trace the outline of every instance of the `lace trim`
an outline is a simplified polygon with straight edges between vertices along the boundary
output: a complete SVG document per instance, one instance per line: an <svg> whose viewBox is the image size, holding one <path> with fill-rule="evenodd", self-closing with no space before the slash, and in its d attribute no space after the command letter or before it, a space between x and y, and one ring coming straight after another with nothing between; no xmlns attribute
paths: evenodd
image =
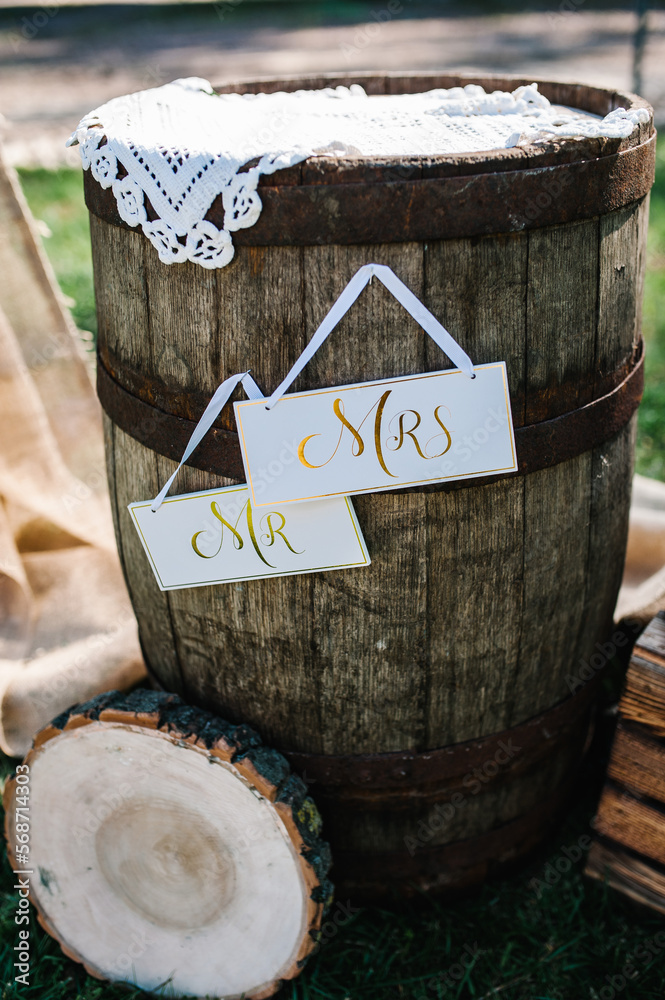
<svg viewBox="0 0 665 1000"><path fill-rule="evenodd" d="M218 194L222 194L224 210L224 228L220 230L211 222L204 219L193 223L184 234L163 219L148 220L145 204L146 192L139 182L129 174L118 178L119 161L105 135L102 122L87 125L88 135L79 145L83 169L90 169L95 180L105 189L111 188L115 197L120 218L131 227L139 226L157 251L161 262L168 264L189 260L209 269L223 267L231 261L234 255L231 233L239 229L251 227L259 219L262 204L256 189L261 175L270 173L304 159L305 155L284 160L270 155L262 157L258 165L243 173L233 175ZM188 154L184 152L178 160L188 160ZM160 181L151 175L158 187Z"/></svg>
<svg viewBox="0 0 665 1000"><path fill-rule="evenodd" d="M215 95L208 82L194 77L112 101L83 118L67 145L79 143L82 163L103 189L112 189L122 221L143 231L166 265L190 260L209 270L226 266L234 256L232 232L255 225L262 207L257 187L260 176L287 167L316 154L364 156L463 152L513 146L521 143L579 136L628 137L638 122L649 121L647 109L617 109L603 119L567 108L554 108L534 84L514 91L488 94L477 84L420 94L370 97L358 86L285 94ZM225 223L220 230L204 216L221 193ZM148 220L146 198L158 217Z"/></svg>

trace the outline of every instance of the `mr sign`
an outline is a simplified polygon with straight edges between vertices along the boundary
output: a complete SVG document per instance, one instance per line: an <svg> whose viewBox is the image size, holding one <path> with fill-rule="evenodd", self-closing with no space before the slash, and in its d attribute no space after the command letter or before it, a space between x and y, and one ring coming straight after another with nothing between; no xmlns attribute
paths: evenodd
<svg viewBox="0 0 665 1000"><path fill-rule="evenodd" d="M160 589L167 590L370 565L370 560L350 499L335 499L284 511L274 504L267 510L254 511L247 487L242 485L172 497L163 501L158 512L151 511L151 501L132 503L128 508Z"/></svg>

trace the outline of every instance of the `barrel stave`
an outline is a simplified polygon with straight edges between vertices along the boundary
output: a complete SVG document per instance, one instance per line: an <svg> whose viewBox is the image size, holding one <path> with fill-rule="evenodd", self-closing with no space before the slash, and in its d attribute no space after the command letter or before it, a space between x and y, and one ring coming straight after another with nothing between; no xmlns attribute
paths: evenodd
<svg viewBox="0 0 665 1000"><path fill-rule="evenodd" d="M155 496L159 489L157 456L111 422L104 413L105 444L110 497L120 560L133 608L138 621L140 638L149 666L154 669L162 687L175 693L183 692L183 668L177 650L177 634L171 615L167 593L159 590L138 535L131 521L126 504Z"/></svg>
<svg viewBox="0 0 665 1000"><path fill-rule="evenodd" d="M374 559L371 574L363 570L243 584L232 596L213 587L170 593L167 600L188 682L179 688L196 702L214 698L226 712L255 724L282 749L328 752L389 752L406 746L425 749L501 730L565 697L569 666L583 655L576 639L595 604L603 608L612 603L616 574L597 581L585 600L578 599L587 586L593 456L591 452L533 475L446 492L375 495L354 500ZM397 262L401 246L373 248L375 260L394 266L437 313L478 362L506 357L509 370L527 372L530 399L543 397L530 386L540 373L558 365L561 381L544 418L565 408L557 399L563 385L570 407L588 402L593 362L597 332L616 332L598 321L599 258L598 221L522 234L429 244L424 254L407 244L402 269ZM196 296L196 270L189 264L187 279L170 291L161 267L144 278L146 300L155 302L141 362L173 388L189 389L193 368L210 384L249 363L249 352L241 355L227 319L213 332L213 312L220 303L204 271L199 307L188 315L185 303ZM377 282L359 300L299 380L315 386L446 366L450 363ZM306 319L289 354L296 356L308 331L321 319L338 285L368 258L369 247L306 248ZM286 311L265 263L258 284L259 312L272 309L263 362ZM177 353L188 351L188 375L158 348L169 341L171 328ZM220 478L187 469L177 488L187 490L186 474L202 489L220 485ZM615 299L631 300L624 283L606 282L604 301L609 309ZM556 287L564 267L583 305L575 311L575 296L560 296ZM644 208L636 207L608 232L627 229L637 240L642 226L632 218ZM609 509L603 534L617 539L625 517L619 504L614 523ZM547 330L538 351L524 351L525 330ZM154 493L175 465L160 455L158 476L151 470ZM596 261L594 282L587 263L578 288L575 262L582 255ZM615 344L613 362L623 360L635 327ZM243 248L227 282L249 272ZM208 358L216 354L228 358L219 376L213 376ZM199 308L204 311L205 350L198 348ZM225 288L221 306L229 310L238 291ZM254 371L270 390L280 376ZM519 278L533 276L534 292L527 294ZM601 245L621 256L610 234ZM595 565L602 556L601 536L595 540ZM278 255L302 256L293 248L278 248ZM626 496L627 472L615 496ZM555 331L568 327L572 334L562 339ZM116 328L124 328L125 315L117 315ZM249 317L236 314L233 329ZM478 312L469 304L475 287ZM537 243L536 264L529 250Z"/></svg>

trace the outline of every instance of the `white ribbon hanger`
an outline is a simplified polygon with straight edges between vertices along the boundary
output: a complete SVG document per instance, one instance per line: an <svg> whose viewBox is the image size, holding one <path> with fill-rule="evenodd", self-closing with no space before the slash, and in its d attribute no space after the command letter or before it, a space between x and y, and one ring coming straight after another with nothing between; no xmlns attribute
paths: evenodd
<svg viewBox="0 0 665 1000"><path fill-rule="evenodd" d="M210 429L232 394L237 385L241 382L249 399L254 400L266 398L248 371L235 374L229 377L218 387L193 432L183 454L181 461L162 489L151 504L151 510L154 514L159 509L180 469Z"/></svg>
<svg viewBox="0 0 665 1000"><path fill-rule="evenodd" d="M451 335L388 266L369 262L358 270L342 292L285 378L266 402L266 409L272 409L352 305L373 276L377 277L460 370L471 379L475 378L472 361Z"/></svg>
<svg viewBox="0 0 665 1000"><path fill-rule="evenodd" d="M460 370L471 379L475 378L472 361L451 335L388 266L371 263L360 268L346 286L283 381L266 401L266 409L272 409L352 305L373 276L377 277ZM186 447L179 465L151 504L153 514L159 509L180 469L210 429L238 384L242 383L248 398L252 400L265 399L264 395L248 371L229 376L217 389L197 425Z"/></svg>

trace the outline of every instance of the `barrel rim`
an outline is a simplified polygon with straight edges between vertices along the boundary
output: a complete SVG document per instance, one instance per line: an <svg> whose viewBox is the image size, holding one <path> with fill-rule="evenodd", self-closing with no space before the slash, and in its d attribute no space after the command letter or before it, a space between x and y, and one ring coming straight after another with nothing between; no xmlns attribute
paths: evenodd
<svg viewBox="0 0 665 1000"><path fill-rule="evenodd" d="M213 87L216 93L270 93L278 90L313 89L360 84L371 94L419 93L423 90L477 84L507 90L536 83L541 91L551 102L602 115L622 107L628 110L647 109L650 119L624 139L568 139L548 141L545 147L532 142L523 146L470 153L389 157L315 157L296 165L263 177L258 186L279 186L284 183L340 183L340 175L353 174L358 167L365 168L364 183L382 182L381 171L403 168L405 161L420 164L425 170L424 176L444 176L456 173L484 173L505 169L549 166L572 159L593 158L614 153L638 145L653 134L654 112L648 101L632 92L544 78L525 77L515 74L443 73L433 71L376 73L371 70L353 73L326 73L312 76L302 75L271 76L223 81ZM580 97L580 101L565 100L574 94ZM414 81L419 87L404 89Z"/></svg>
<svg viewBox="0 0 665 1000"><path fill-rule="evenodd" d="M509 233L578 221L606 214L639 200L649 192L655 176L655 134L652 109L644 99L626 92L556 82L501 76L444 76L432 73L409 76L366 74L295 77L222 85L222 89L246 92L263 87L347 84L380 80L394 88L408 81L422 85L454 85L466 82L509 87L537 81L545 94L555 98L581 96L576 105L609 110L625 104L629 109L648 108L649 121L636 127L626 139L595 138L558 140L479 153L389 158L346 158L314 157L260 179L258 188L264 209L254 226L234 232L235 246L371 245ZM130 228L119 215L112 189L103 189L87 171L83 173L86 204L92 214L118 228ZM219 229L224 229L225 211L221 192L204 216ZM146 210L150 221L159 218L146 197Z"/></svg>

